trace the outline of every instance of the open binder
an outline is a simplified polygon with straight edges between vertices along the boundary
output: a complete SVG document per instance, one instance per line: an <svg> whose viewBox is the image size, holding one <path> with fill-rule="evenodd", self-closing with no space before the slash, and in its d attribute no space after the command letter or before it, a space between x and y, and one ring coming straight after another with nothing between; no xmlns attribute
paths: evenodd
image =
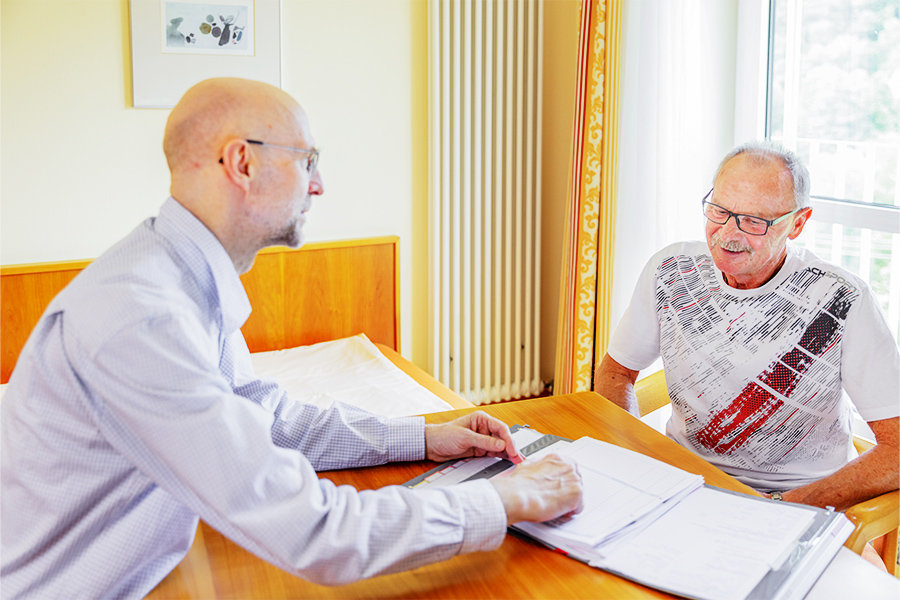
<svg viewBox="0 0 900 600"><path fill-rule="evenodd" d="M574 559L662 591L700 600L791 599L805 596L854 529L851 522L841 513L809 506L773 501L704 485L702 477L632 451L589 438L573 440L539 433L523 425L510 428L520 453L532 459L551 451L577 460L585 488L585 511L570 520L545 523L519 523L510 527L511 534L527 537ZM484 457L447 462L404 484L410 488L451 485L475 479L497 477L515 466L508 460Z"/></svg>

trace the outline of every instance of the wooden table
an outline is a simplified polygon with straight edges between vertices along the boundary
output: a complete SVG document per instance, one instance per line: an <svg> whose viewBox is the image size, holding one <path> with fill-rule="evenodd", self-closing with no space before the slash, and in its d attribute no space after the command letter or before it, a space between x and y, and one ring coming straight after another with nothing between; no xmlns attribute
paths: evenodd
<svg viewBox="0 0 900 600"><path fill-rule="evenodd" d="M669 596L567 558L532 542L509 535L500 548L494 552L470 554L408 572L378 577L340 587L319 586L290 575L247 552L202 522L193 547L179 566L151 592L148 598L504 598L665 598ZM707 484L751 494L755 492L628 414L597 394L585 392L574 394L491 405L482 409L509 424L527 424L539 431L576 439L583 436L589 436L638 451L689 471L703 475ZM339 484L350 484L360 489L371 489L405 482L433 467L434 463L423 461L324 473L320 474ZM432 423L447 421L474 409L460 409L426 416L426 421Z"/></svg>

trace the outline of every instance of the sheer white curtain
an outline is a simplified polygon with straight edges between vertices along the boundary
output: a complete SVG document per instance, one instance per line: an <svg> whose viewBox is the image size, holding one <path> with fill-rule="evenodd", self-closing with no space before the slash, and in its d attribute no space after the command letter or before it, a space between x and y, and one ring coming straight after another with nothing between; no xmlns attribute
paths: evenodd
<svg viewBox="0 0 900 600"><path fill-rule="evenodd" d="M623 24L624 34L618 186L612 313L612 323L617 323L628 305L638 275L651 255L666 245L679 240L703 239L703 218L700 213L700 201L711 186L712 177L721 157L733 146L734 132L735 65L738 0L626 0Z"/></svg>

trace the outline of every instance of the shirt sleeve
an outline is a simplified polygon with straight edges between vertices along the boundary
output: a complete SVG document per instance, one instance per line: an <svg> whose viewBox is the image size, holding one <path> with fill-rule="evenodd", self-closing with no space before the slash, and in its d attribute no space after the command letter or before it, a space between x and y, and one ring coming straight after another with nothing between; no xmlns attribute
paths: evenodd
<svg viewBox="0 0 900 600"><path fill-rule="evenodd" d="M317 471L369 466L391 462L422 460L425 456L424 419L419 417L387 418L350 405L338 403L327 409L294 401L275 381L257 378L246 343L239 330L226 338L224 355L236 383L232 392L258 404L274 416L270 430L273 443L277 446L299 451Z"/></svg>
<svg viewBox="0 0 900 600"><path fill-rule="evenodd" d="M102 434L120 454L155 483L227 537L276 566L317 583L339 584L442 560L462 552L497 548L504 538L506 521L502 501L488 482L474 482L442 490L410 490L397 486L362 492L318 478L310 461L298 450L275 444L272 433L274 420L284 419L290 430L311 422L310 432L294 435L303 448L319 447L323 455L332 449L347 454L371 452L371 434L348 433L347 421L368 420L371 416L351 416L343 409L317 414L285 415L286 408L275 412L235 394L219 370L219 348L214 336L190 315L173 313L127 326L93 348L82 345L91 337L88 331L66 337L70 364L81 381L89 410ZM385 448L393 443L392 436L419 435L422 426L413 420L395 430L389 424L380 443ZM359 445L341 449L338 445L355 438Z"/></svg>
<svg viewBox="0 0 900 600"><path fill-rule="evenodd" d="M860 298L849 311L843 334L841 358L841 374L842 384L862 417L866 422L900 417L900 353L877 302L868 286L861 282L862 288Z"/></svg>
<svg viewBox="0 0 900 600"><path fill-rule="evenodd" d="M615 331L607 351L611 358L628 369L639 371L651 365L660 355L660 337L658 320L655 307L656 277L659 262L657 254L645 266L635 287L631 301Z"/></svg>

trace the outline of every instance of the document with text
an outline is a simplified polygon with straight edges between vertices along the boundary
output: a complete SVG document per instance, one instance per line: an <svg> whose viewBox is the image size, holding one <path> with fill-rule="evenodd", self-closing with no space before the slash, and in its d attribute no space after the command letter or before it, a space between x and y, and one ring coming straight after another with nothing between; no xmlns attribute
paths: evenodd
<svg viewBox="0 0 900 600"><path fill-rule="evenodd" d="M664 591L701 600L727 600L800 598L807 592L853 530L852 524L842 514L829 510L770 500L706 486L702 477L628 449L587 437L572 441L557 436L541 434L523 425L512 428L513 438L522 454L532 461L551 451L576 461L584 484L584 510L576 516L543 523L517 523L511 529L584 563ZM509 460L484 457L448 462L405 484L409 487L455 485L472 479L502 476L515 467Z"/></svg>

